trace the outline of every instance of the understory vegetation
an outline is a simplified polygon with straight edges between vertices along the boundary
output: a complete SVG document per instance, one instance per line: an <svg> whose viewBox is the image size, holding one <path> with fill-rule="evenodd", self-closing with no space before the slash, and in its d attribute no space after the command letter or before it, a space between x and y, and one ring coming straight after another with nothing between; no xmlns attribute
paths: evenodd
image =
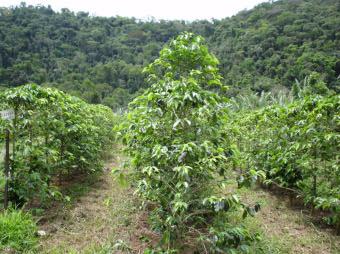
<svg viewBox="0 0 340 254"><path fill-rule="evenodd" d="M20 210L8 210L0 215L0 251L8 251L15 250L19 252L22 252L26 250L33 249L37 244L38 240L36 235L37 227L31 215Z"/></svg>

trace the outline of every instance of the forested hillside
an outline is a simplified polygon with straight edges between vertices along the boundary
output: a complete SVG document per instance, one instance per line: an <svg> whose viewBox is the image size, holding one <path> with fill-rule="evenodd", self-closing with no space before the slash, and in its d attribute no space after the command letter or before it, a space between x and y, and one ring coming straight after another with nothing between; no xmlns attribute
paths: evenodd
<svg viewBox="0 0 340 254"><path fill-rule="evenodd" d="M55 87L81 97L92 103L103 103L115 109L125 105L139 89L145 87L142 68L156 58L163 44L183 31L191 31L204 36L210 49L219 59L223 82L231 87L229 94L234 95L241 92L252 90L256 92L275 90L293 86L295 79L301 80L313 71L319 72L329 88L337 91L339 83L340 65L339 57L340 53L339 29L340 25L340 3L336 0L285 0L272 3L263 3L253 9L222 20L186 22L182 21L140 21L133 18L115 17L107 18L91 16L85 12L74 13L64 8L60 13L53 11L51 7L22 5L14 8L0 8L0 87L12 87L31 82Z"/></svg>
<svg viewBox="0 0 340 254"><path fill-rule="evenodd" d="M322 74L326 83L332 88L339 84L340 64L339 60L340 48L340 35L339 31L340 23L340 2L331 0L287 0L285 1L278 1L273 4L265 3L250 11L242 12L231 18L219 22L210 41L211 47L222 63L221 69L228 84L242 88L248 86L256 91L269 90L274 86L281 85L290 88L296 79L301 80L313 70Z"/></svg>

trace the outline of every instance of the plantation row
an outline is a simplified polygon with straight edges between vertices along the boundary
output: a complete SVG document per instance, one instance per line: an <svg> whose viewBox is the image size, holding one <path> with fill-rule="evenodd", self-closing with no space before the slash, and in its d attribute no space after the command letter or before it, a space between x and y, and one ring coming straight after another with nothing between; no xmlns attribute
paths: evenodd
<svg viewBox="0 0 340 254"><path fill-rule="evenodd" d="M336 225L340 231L340 178L339 155L340 99L339 95L324 96L316 95L308 95L286 106L277 105L271 106L255 111L247 111L233 116L227 126L234 144L233 155L238 167L249 169L248 173L264 171L268 181L296 191L299 196L304 198L306 204L331 212L326 221L330 224Z"/></svg>
<svg viewBox="0 0 340 254"><path fill-rule="evenodd" d="M101 169L101 159L104 152L109 149L113 139L112 127L114 123L114 115L109 108L99 105L90 105L81 100L54 89L41 87L31 84L12 89L8 89L0 94L0 109L13 108L15 112L15 119L11 121L0 120L0 144L4 139L4 134L7 127L11 132L11 162L10 201L20 204L31 199L39 200L41 204L45 204L50 198L61 198L61 194L57 187L64 176L80 173L92 173Z"/></svg>

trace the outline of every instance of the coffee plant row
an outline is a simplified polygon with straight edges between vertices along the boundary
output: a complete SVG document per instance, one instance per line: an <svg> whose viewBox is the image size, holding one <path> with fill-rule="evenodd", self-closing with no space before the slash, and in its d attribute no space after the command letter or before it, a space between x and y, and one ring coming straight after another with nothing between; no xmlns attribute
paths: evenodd
<svg viewBox="0 0 340 254"><path fill-rule="evenodd" d="M57 198L61 195L57 187L64 176L69 176L76 173L92 173L102 169L101 159L104 152L109 150L113 138L112 127L114 123L114 115L109 108L99 105L90 105L79 99L68 95L55 89L43 88L33 84L30 84L16 88L3 91L0 95L0 109L13 108L15 112L15 118L12 122L0 120L0 144L3 140L5 128L10 129L12 146L11 153L11 164L10 197L12 202L20 203L34 199L43 203L53 198Z"/></svg>
<svg viewBox="0 0 340 254"><path fill-rule="evenodd" d="M335 225L340 231L340 178L339 155L340 148L339 144L340 138L340 95L334 95L323 96L317 95L308 95L285 106L271 106L255 111L238 112L227 125L227 132L232 133L230 142L234 144L231 149L234 167L236 169L247 169L248 174L253 175L257 172L264 171L269 182L292 190L305 200L305 202L315 208L327 211L329 215L326 219L329 223Z"/></svg>
<svg viewBox="0 0 340 254"><path fill-rule="evenodd" d="M219 61L208 52L202 37L197 37L190 33L183 33L160 52L160 57L145 69L151 87L130 104L130 111L127 122L122 127L127 150L132 158L137 186L137 191L144 200L145 205L150 208L150 215L154 229L160 232L162 237L160 250L150 250L145 253L182 253L182 246L194 246L197 252L222 253L235 253L241 251L247 251L251 242L257 238L239 223L233 223L229 215L241 213L244 217L255 212L259 207L248 207L241 203L237 196L232 193L223 195L220 188L223 184L223 180L230 178L231 170L226 170L225 144L226 140L222 132L226 115L223 98L216 91L223 89L217 66Z"/></svg>

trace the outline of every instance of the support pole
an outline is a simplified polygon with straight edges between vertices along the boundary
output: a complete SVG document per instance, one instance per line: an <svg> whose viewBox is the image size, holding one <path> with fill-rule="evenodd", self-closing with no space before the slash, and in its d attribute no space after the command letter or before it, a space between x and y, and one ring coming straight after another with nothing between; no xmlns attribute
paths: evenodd
<svg viewBox="0 0 340 254"><path fill-rule="evenodd" d="M10 162L9 150L10 136L10 132L8 128L6 131L6 141L5 150L6 148L5 157L5 175L6 183L5 181L4 199L4 209L7 209L8 205L8 194L9 184L9 180L10 166L9 168Z"/></svg>

